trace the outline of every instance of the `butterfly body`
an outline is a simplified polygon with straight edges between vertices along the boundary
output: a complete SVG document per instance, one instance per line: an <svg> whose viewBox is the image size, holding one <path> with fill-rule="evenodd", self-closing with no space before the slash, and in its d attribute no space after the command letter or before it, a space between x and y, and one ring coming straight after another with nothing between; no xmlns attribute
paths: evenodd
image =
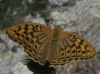
<svg viewBox="0 0 100 74"><path fill-rule="evenodd" d="M50 39L44 49L44 52L42 52L43 56L43 60L46 61L52 62L55 57L56 59L56 54L55 56L56 52L57 48L56 50L57 45L60 35L60 34L62 31L61 27L58 25L53 29L52 33L51 31Z"/></svg>
<svg viewBox="0 0 100 74"><path fill-rule="evenodd" d="M14 41L18 43L22 46L24 47L24 51L27 53L28 57L34 61L40 63L38 64L43 65L47 62L46 61L50 62L49 68L50 67L54 67L61 66L67 63L69 63L74 60L84 60L89 59L95 56L96 53L93 47L92 46L86 39L79 35L71 32L63 31L62 30L60 26L60 25L55 26L54 29L52 29L49 27L45 25L36 23L32 23L28 22L29 23L23 23L15 25L12 26L7 28L6 31L6 32L10 38Z"/></svg>

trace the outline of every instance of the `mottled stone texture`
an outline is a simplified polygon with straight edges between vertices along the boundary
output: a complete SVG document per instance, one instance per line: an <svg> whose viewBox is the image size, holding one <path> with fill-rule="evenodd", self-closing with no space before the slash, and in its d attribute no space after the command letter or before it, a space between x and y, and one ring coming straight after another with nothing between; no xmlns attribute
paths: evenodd
<svg viewBox="0 0 100 74"><path fill-rule="evenodd" d="M54 19L53 17L53 19L57 21L52 21L51 20L50 25L52 28L55 24L56 23L60 24L65 31L69 31L78 33L79 34L85 38L92 44L95 49L97 53L96 57L93 58L89 60L85 61L77 61L73 62L70 64L63 66L65 67L58 68L59 72L59 74L99 74L100 70L100 38L100 0L74 0L74 2L72 6L70 5L71 3L68 5L63 5L52 9L56 11L52 11ZM24 53L22 48L17 44L12 41L2 32L0 32L0 74L34 74L30 71L29 71L27 67L20 62L21 58ZM38 19L35 18L36 22ZM32 20L33 19L34 21L34 18L30 19ZM69 1L67 0L66 0L67 2ZM52 3L52 0L51 1ZM64 1L65 3L65 0Z"/></svg>

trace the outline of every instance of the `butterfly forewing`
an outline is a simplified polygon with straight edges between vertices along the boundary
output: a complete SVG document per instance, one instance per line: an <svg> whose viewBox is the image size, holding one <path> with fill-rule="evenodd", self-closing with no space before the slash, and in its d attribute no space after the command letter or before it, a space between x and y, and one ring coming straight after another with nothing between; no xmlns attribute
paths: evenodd
<svg viewBox="0 0 100 74"><path fill-rule="evenodd" d="M49 40L51 32L52 32L52 29L49 27L48 26L35 23L21 23L23 24L19 24L9 27L9 29L8 27L6 31L9 36L13 41L17 42L24 47L24 50L28 55L31 59L41 64L45 64L44 63L41 59L41 54L40 56L41 52L43 52L45 46Z"/></svg>
<svg viewBox="0 0 100 74"><path fill-rule="evenodd" d="M74 60L84 60L89 59L95 56L96 53L93 47L92 46L86 39L82 37L77 34L69 32L62 32L59 38L57 47L56 52L56 58L51 62L50 66L56 67L57 66L61 66L67 63L69 63Z"/></svg>

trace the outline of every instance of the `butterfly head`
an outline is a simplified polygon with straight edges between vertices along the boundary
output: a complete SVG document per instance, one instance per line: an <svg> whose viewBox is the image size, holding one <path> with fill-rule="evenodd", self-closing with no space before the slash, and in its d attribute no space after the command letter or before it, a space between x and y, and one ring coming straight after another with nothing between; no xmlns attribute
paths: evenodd
<svg viewBox="0 0 100 74"><path fill-rule="evenodd" d="M60 25L58 25L54 27L53 30L51 37L52 40L57 40L58 39L60 34L62 31L62 29Z"/></svg>

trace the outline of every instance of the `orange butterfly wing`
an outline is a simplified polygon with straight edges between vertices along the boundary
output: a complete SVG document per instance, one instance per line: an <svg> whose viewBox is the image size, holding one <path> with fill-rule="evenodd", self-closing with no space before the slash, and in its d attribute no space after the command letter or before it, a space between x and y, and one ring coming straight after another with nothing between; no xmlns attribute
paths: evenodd
<svg viewBox="0 0 100 74"><path fill-rule="evenodd" d="M84 60L89 59L95 56L96 53L94 49L90 43L84 38L81 36L80 36L77 34L70 32L62 32L58 40L58 43L56 47L57 47L56 50L56 56L54 60L50 63L50 66L56 67L57 66L61 66L67 63L69 63L74 60Z"/></svg>
<svg viewBox="0 0 100 74"><path fill-rule="evenodd" d="M30 58L36 62L38 62L40 64L44 65L45 61L42 60L42 58L41 53L42 53L44 49L46 44L48 43L52 30L51 28L45 25L36 23L32 23L28 22L30 23L23 23L15 25L12 26L6 29L6 31L10 38L14 41L18 43L22 46L24 47L24 51L28 54L29 58Z"/></svg>

